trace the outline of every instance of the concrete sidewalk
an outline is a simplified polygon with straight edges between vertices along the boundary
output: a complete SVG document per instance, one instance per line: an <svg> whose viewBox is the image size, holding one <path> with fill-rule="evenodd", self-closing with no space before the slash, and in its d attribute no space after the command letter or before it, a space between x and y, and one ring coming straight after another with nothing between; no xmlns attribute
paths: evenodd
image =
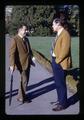
<svg viewBox="0 0 84 120"><path fill-rule="evenodd" d="M19 82L20 76L19 72L17 70L14 72L13 89L13 93L12 91L13 96L12 97L12 102L10 107L9 104L9 97L10 81L10 72L8 71L9 63L8 53L9 45L9 39L6 39L6 72L5 91L5 113L8 115L62 115L79 114L80 108L79 101L76 102L72 105L71 105L66 109L59 112L56 112L52 111L53 106L49 103L57 100L57 93L54 84L53 75L51 74L46 70L36 61L36 65L35 67L31 66L30 76L29 83L27 87L27 94L31 100L31 102L30 103L26 103L22 104L16 101L17 91L19 86ZM73 97L73 94L71 93L67 90L68 98Z"/></svg>

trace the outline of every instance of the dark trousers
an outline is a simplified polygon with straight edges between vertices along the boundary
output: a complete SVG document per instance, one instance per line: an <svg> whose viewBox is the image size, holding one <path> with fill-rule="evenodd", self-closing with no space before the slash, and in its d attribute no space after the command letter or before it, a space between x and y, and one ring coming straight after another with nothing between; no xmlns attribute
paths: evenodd
<svg viewBox="0 0 84 120"><path fill-rule="evenodd" d="M55 59L56 58L52 57L52 65L54 77L56 87L58 98L59 103L64 106L68 105L67 104L67 94L66 81L66 72L68 71L61 69L63 68L59 65L61 64L56 64Z"/></svg>
<svg viewBox="0 0 84 120"><path fill-rule="evenodd" d="M30 65L27 70L24 70L20 72L21 76L20 85L18 92L18 98L22 98L20 99L24 100L26 96L26 88L28 84L29 80L30 70Z"/></svg>

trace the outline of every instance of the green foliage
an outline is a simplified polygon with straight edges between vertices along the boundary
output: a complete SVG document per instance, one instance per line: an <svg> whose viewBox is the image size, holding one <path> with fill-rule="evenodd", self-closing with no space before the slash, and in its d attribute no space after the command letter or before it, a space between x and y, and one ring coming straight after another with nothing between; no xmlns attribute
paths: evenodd
<svg viewBox="0 0 84 120"><path fill-rule="evenodd" d="M51 29L49 27L52 22L54 14L55 14L54 7L52 6L46 5L48 6L40 5L36 6L38 5L31 5L33 6L28 5L26 6L14 6L13 9L11 18L12 18L10 27L9 32L9 33L13 33L11 32L15 33L17 29L18 25L18 24L25 23L28 25L30 30L32 30L33 28L34 32L30 33L30 37L32 35L36 36L34 35L38 36L36 35L43 36L50 35L51 33Z"/></svg>
<svg viewBox="0 0 84 120"><path fill-rule="evenodd" d="M31 32L30 31L30 36L52 36L54 35L52 29L51 30L52 24L52 22L55 17L59 15L60 18L65 19L66 19L67 23L68 23L71 35L76 36L80 35L79 34L79 6L75 5L67 5L66 9L64 5L45 5L47 6L43 5L28 5L22 6L24 5L20 5L18 6L13 6L12 12L11 19L10 21L6 21L6 31L10 33L11 34L15 34L17 30L18 25L24 23L28 25ZM64 11L64 16L62 13L60 17L60 11Z"/></svg>
<svg viewBox="0 0 84 120"><path fill-rule="evenodd" d="M54 41L55 37L29 37L29 40L32 48L40 52L45 56L47 57L45 58L48 58L51 62L51 57L50 52L52 41L53 39ZM75 67L80 67L79 62L80 64L80 56L79 41L79 37L72 37L71 40L71 48L72 62L72 66Z"/></svg>
<svg viewBox="0 0 84 120"><path fill-rule="evenodd" d="M69 16L69 21L71 24L71 31L72 35L78 35L79 37L79 6L75 5L71 6L70 5Z"/></svg>

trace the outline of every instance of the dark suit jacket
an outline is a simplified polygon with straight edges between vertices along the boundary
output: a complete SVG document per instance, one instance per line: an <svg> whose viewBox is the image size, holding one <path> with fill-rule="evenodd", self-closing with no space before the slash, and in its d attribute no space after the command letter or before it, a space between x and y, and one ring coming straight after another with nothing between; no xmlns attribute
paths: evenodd
<svg viewBox="0 0 84 120"><path fill-rule="evenodd" d="M71 52L71 38L68 32L69 31L67 31L64 29L59 36L57 40L55 45L54 52L56 57L55 62L56 60L56 63L60 64L62 68L66 70L67 69L71 67L72 65Z"/></svg>
<svg viewBox="0 0 84 120"><path fill-rule="evenodd" d="M32 51L31 50L29 42L27 38L25 38L26 40L27 49L26 47L23 40L22 41L22 37L21 39L17 34L11 41L10 50L9 52L10 66L14 66L15 68L15 66L20 70L26 70L28 68L29 64L31 64Z"/></svg>

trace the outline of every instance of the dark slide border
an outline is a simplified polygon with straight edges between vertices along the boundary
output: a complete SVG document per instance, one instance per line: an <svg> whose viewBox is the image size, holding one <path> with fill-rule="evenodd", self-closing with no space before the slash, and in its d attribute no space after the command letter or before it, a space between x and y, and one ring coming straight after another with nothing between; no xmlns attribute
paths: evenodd
<svg viewBox="0 0 84 120"><path fill-rule="evenodd" d="M79 115L67 115L69 116L60 115L59 116L57 115L52 116L51 114L51 116L47 115L40 116L40 115L33 116L32 114L32 116L28 115L16 116L12 115L14 116L6 115L5 112L5 93L4 95L5 91L5 7L8 5L34 5L34 4L37 5L41 5L39 4L46 5L61 4L75 4L79 5L80 9L80 17L81 15L80 24L81 31L80 35L81 33L80 40L81 40L80 44L81 48L80 46L80 51L82 51L82 53L80 53L80 56L82 60L80 65L81 69L81 75L83 75L84 68L83 65L82 61L84 61L83 59L84 57L83 48L84 50L83 44L84 46L83 42L84 40L83 33L84 35L83 31L84 27L83 28L84 22L83 13L84 9L83 8L80 4L80 0L60 0L62 1L58 0L57 1L55 0L41 0L43 1L39 0L38 1L36 0L28 0L30 1L26 0L24 1L8 0L3 0L0 4L0 120L6 119L7 120L20 119L20 118L25 120L32 119L42 119L46 118L46 119L50 118L51 119L55 118L56 119L57 117L57 120L60 119L68 120L67 116L68 117L70 118L70 120L74 119L72 120L79 119L80 117L81 114L82 116L84 110L82 108L84 107L81 107L81 110ZM83 90L84 91L82 87L83 84L81 83L81 89L82 89L80 94L82 95L80 95L82 98L83 94ZM81 100L81 106L84 104L82 104L83 102L83 97ZM82 82L84 81L84 77L82 77L83 79L80 81Z"/></svg>

